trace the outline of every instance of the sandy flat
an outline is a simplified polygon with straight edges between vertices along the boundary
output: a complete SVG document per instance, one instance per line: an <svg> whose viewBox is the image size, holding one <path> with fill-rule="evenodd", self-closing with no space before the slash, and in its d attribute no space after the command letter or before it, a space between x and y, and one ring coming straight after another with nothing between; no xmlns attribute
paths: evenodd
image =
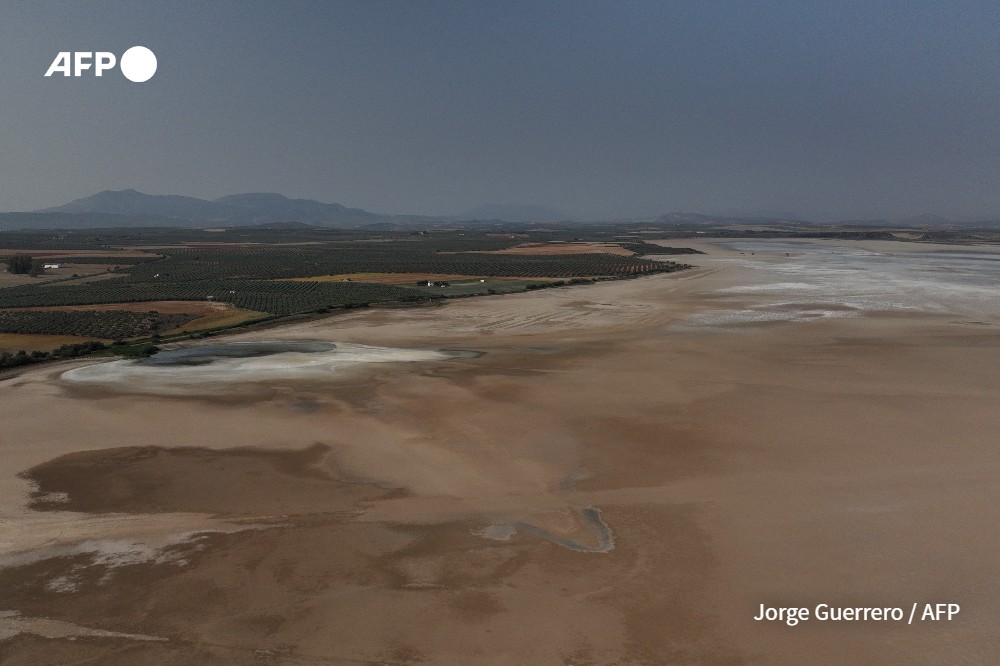
<svg viewBox="0 0 1000 666"><path fill-rule="evenodd" d="M463 350L474 354L372 364L357 372L249 377L257 391L163 396L135 390L126 378L113 388L62 381L63 367L48 365L0 382L5 437L0 445L0 613L0 662L39 663L71 658L106 663L658 664L671 663L991 663L1000 658L994 635L1000 617L996 530L1000 377L1000 303L990 299L992 248L974 248L985 256L957 258L927 244L810 243L792 247L698 241L698 268L685 272L407 309L372 309L229 338L233 341L325 341L403 350ZM820 602L861 607L958 602L962 613L950 623L763 624L751 620L760 604L812 606Z"/></svg>

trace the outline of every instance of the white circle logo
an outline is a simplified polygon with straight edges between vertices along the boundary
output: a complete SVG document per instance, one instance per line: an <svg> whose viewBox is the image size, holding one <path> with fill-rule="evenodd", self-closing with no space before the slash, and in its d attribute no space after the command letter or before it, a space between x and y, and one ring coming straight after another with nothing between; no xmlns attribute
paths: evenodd
<svg viewBox="0 0 1000 666"><path fill-rule="evenodd" d="M135 46L130 48L122 54L119 63L122 74L132 82L146 82L155 74L157 67L157 60L155 54L149 49L143 46Z"/></svg>

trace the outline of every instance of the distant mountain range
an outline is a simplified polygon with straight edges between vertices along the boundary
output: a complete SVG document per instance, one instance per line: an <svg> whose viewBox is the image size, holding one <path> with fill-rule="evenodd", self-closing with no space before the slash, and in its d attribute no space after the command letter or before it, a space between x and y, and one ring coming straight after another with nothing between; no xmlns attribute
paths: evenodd
<svg viewBox="0 0 1000 666"><path fill-rule="evenodd" d="M253 193L232 195L210 200L174 195L151 195L129 189L118 191L105 191L55 207L34 212L41 214L68 214L73 216L99 214L144 220L150 223L167 220L235 226L257 225L273 223L296 222L328 226L358 226L381 221L386 217L360 209L305 199L292 199L276 193Z"/></svg>
<svg viewBox="0 0 1000 666"><path fill-rule="evenodd" d="M384 215L335 203L325 203L308 199L292 199L277 193L251 193L226 196L211 200L175 195L153 195L127 189L115 191L105 191L58 206L30 212L0 213L0 229L40 229L49 228L72 229L114 227L180 226L184 227L300 225L343 228L378 228L409 227L439 223L448 224L463 221L476 221L485 226L509 222L552 222L568 219L561 213L540 205L487 204L454 216Z"/></svg>
<svg viewBox="0 0 1000 666"><path fill-rule="evenodd" d="M452 216L400 215L384 215L335 203L324 203L310 199L290 199L284 195L264 192L232 195L209 200L170 194L148 194L130 190L108 190L58 206L24 213L0 213L0 229L79 229L105 227L147 227L262 226L295 224L328 227L353 228L400 227L476 220L482 222L555 222L568 219L561 213L541 205L489 204Z"/></svg>
<svg viewBox="0 0 1000 666"><path fill-rule="evenodd" d="M277 193L253 193L230 195L211 200L175 195L151 195L128 189L116 191L105 191L58 206L30 212L0 213L0 230L31 229L74 229L124 227L157 227L306 226L376 229L410 229L439 224L473 223L480 228L504 228L519 224L571 222L565 214L542 205L506 204L487 204L468 210L457 216L386 215L333 203L325 203L308 199L292 199ZM766 226L810 225L806 220L774 217L735 217L685 213L669 213L656 218L621 220L616 222L674 227L746 225ZM932 215L925 215L892 222L884 220L858 220L839 223L845 226L895 226L938 227L964 223Z"/></svg>

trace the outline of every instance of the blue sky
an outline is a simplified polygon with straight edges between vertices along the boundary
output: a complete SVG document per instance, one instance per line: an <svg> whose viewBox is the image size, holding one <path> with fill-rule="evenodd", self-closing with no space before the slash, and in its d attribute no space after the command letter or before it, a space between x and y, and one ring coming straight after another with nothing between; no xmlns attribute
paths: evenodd
<svg viewBox="0 0 1000 666"><path fill-rule="evenodd" d="M792 214L815 219L899 217L922 213L1000 218L1000 2L453 2L0 2L0 210L24 210L54 205L107 188L208 197L248 191L274 191L383 212L448 214L488 202L540 203L586 218L654 215L671 211L753 214ZM42 76L58 51L105 50L119 54L138 43L154 50L160 66L149 83L131 84L114 71L101 79Z"/></svg>

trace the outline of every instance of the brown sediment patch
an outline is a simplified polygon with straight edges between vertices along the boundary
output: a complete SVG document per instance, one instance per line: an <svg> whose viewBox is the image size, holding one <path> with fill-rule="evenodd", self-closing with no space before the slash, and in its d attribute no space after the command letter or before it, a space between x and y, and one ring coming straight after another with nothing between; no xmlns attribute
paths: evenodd
<svg viewBox="0 0 1000 666"><path fill-rule="evenodd" d="M584 443L581 459L582 468L587 474L574 483L576 488L582 490L596 490L626 487L655 487L695 474L718 472L723 465L726 452L722 444L704 435L693 421L687 425L684 410L678 409L673 414L675 423L665 424L653 415L609 416L579 420L575 425ZM610 440L615 442L614 455L608 455L607 444Z"/></svg>
<svg viewBox="0 0 1000 666"><path fill-rule="evenodd" d="M177 663L244 663L266 657L279 663L302 661L384 663L390 659L429 663L561 663L575 655L589 655L593 664L734 661L735 650L720 639L712 610L705 602L704 588L716 564L693 507L640 506L614 509L614 521L621 526L622 547L605 555L578 553L526 535L501 543L472 535L476 523L463 520L423 526L354 522L345 514L296 517L286 528L207 535L196 543L176 547L178 557L166 563L142 563L117 567L109 578L107 568L65 558L0 571L0 599L26 617L48 617L105 631L168 638L167 643L80 638L82 655L104 664L144 663L171 658ZM21 637L0 644L0 649L14 664L33 656L34 663L50 662L65 649L65 642ZM51 580L75 575L78 586L75 592L53 590Z"/></svg>
<svg viewBox="0 0 1000 666"><path fill-rule="evenodd" d="M386 495L386 491L367 486L345 484L336 480L321 465L330 449L320 443L301 450L279 451L241 448L217 450L192 447L169 448L153 447L127 447L71 453L34 467L20 474L37 485L29 507L36 510L102 513L143 513L192 512L242 516L277 515L352 510L357 501Z"/></svg>
<svg viewBox="0 0 1000 666"><path fill-rule="evenodd" d="M483 621L497 614L502 611L502 607L496 595L484 590L469 590L471 591L460 592L450 599L449 603L458 621L474 623Z"/></svg>

